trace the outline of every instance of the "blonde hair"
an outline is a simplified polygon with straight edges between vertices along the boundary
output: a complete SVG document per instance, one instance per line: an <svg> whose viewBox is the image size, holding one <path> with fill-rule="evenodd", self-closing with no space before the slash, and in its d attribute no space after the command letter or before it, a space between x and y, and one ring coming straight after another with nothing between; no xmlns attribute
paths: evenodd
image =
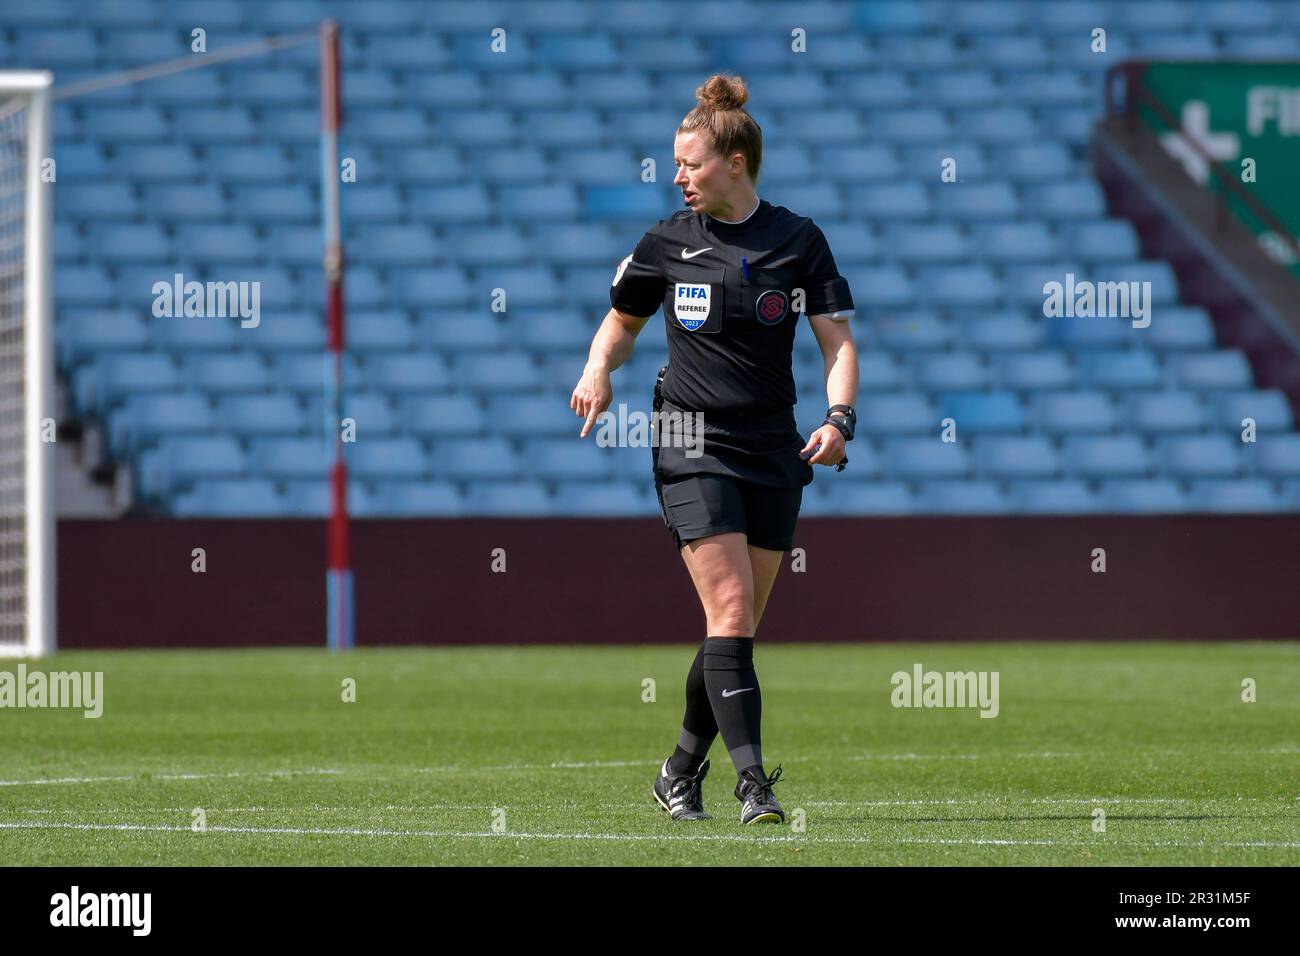
<svg viewBox="0 0 1300 956"><path fill-rule="evenodd" d="M696 89L697 106L686 115L679 126L677 133L702 131L717 152L725 158L738 150L745 158L748 172L752 182L756 183L762 159L762 129L744 107L748 99L748 91L742 77L717 74L710 76L704 85Z"/></svg>

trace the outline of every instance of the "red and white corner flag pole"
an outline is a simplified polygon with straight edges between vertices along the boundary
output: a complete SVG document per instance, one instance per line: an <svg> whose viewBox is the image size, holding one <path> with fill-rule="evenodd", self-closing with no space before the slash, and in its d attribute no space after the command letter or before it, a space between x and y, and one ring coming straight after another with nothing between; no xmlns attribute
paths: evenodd
<svg viewBox="0 0 1300 956"><path fill-rule="evenodd" d="M327 344L325 376L325 432L332 460L330 472L331 509L328 521L327 590L327 647L332 651L347 650L355 645L355 599L353 573L350 563L349 519L347 509L347 473L341 429L344 343L343 254L341 241L340 172L338 157L338 132L341 125L340 67L337 23L327 20L320 29L321 53L320 61L321 107L323 265L326 297Z"/></svg>

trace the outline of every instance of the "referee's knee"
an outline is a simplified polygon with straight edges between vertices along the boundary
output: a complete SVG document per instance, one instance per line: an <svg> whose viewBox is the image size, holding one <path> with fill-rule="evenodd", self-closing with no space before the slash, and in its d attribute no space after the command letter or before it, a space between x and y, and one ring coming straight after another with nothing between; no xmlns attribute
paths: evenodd
<svg viewBox="0 0 1300 956"><path fill-rule="evenodd" d="M733 593L721 596L711 609L709 616L709 626L710 634L732 633L741 632L750 633L753 629L753 609L752 596L744 593L743 589L738 589Z"/></svg>

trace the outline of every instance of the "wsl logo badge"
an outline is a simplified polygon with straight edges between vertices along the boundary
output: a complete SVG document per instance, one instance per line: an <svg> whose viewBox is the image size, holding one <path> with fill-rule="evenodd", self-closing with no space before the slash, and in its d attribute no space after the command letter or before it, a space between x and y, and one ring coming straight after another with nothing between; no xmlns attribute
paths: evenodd
<svg viewBox="0 0 1300 956"><path fill-rule="evenodd" d="M675 283L674 315L681 326L688 331L695 331L709 318L711 304L711 285L707 284Z"/></svg>
<svg viewBox="0 0 1300 956"><path fill-rule="evenodd" d="M756 312L758 320L766 325L775 325L783 321L787 314L788 300L784 293L778 290L770 290L761 294L756 303Z"/></svg>

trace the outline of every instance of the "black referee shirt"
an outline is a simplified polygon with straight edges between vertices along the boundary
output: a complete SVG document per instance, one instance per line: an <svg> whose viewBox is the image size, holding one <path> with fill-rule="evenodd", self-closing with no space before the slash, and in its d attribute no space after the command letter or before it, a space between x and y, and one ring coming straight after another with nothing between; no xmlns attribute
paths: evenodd
<svg viewBox="0 0 1300 956"><path fill-rule="evenodd" d="M685 209L647 231L632 254L620 263L609 294L612 307L630 316L647 317L662 305L668 327L669 371L662 386L665 399L682 408L701 411L761 413L794 406L796 399L791 360L799 307L798 290L802 290L802 312L811 315L852 310L853 302L847 281L840 275L822 231L812 220L761 199L757 210L743 223L731 224Z"/></svg>

